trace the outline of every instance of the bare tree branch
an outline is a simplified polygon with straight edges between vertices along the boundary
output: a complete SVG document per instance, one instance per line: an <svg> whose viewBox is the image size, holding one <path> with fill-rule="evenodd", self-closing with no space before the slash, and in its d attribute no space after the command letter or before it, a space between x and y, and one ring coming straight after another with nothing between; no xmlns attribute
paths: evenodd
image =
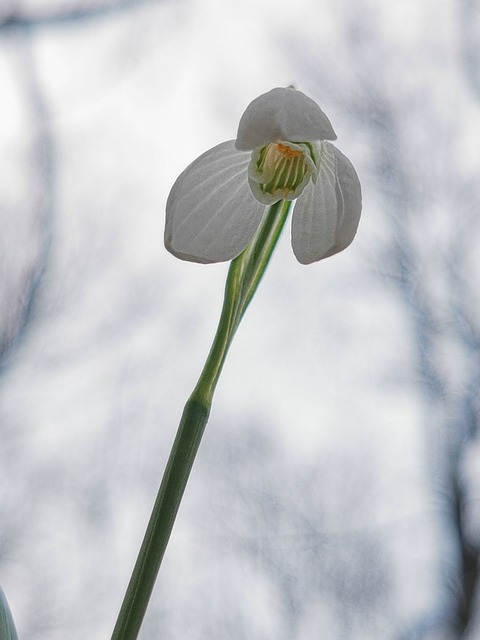
<svg viewBox="0 0 480 640"><path fill-rule="evenodd" d="M77 6L72 8L65 8L60 5L60 9L36 11L31 9L26 11L20 7L11 6L0 15L0 31L15 28L33 28L45 26L62 26L68 24L100 18L119 12L127 11L146 4L157 4L164 0L100 0L96 2L79 2Z"/></svg>

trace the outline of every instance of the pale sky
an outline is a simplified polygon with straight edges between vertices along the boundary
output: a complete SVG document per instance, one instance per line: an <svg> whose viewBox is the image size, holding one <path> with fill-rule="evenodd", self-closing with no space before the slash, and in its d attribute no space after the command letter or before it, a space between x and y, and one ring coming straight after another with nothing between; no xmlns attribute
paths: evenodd
<svg viewBox="0 0 480 640"><path fill-rule="evenodd" d="M5 447L2 510L6 534L18 541L2 560L0 581L13 609L20 636L34 640L109 638L183 406L198 377L218 320L227 264L200 266L175 260L163 247L164 208L169 189L182 169L205 150L236 135L239 118L250 101L272 87L293 84L321 103L338 134L336 144L356 166L363 186L364 210L357 239L343 254L307 267L297 264L290 247L289 226L236 336L216 394L210 420L141 638L278 638L346 640L448 637L439 635L409 635L419 620L441 620L446 611L443 562L454 565L453 542L443 528L431 487L425 404L419 387L411 315L394 286L380 277L391 233L368 131L345 102L362 87L378 88L381 78L403 126L398 153L413 150L407 168L420 177L448 171L451 144L464 145L455 165L467 175L478 162L479 107L460 72L455 2L353 2L192 0L142 3L134 8L80 22L6 31L0 41L0 126L3 238L3 322L15 325L12 305L45 246L45 268L26 331L4 366L0 389L0 411ZM53 142L54 210L42 219L35 204L42 183L32 150L39 114L32 95L41 96ZM451 208L433 179L424 184L424 215L449 222ZM288 619L281 583L287 568L300 598ZM372 583L354 586L369 548ZM364 77L350 45L362 38L365 63ZM317 534L315 562L305 556L305 535ZM60 3L35 1L22 6L55 12ZM320 584L316 597L309 580L317 559ZM426 99L436 106L430 129L423 108ZM354 590L372 594L363 611ZM456 117L455 144L444 132ZM334 567L353 590L337 586ZM269 499L279 520L267 520ZM227 623L240 619L237 637ZM430 237L425 256L439 246ZM229 454L237 474L229 477ZM356 552L358 534L367 545Z"/></svg>

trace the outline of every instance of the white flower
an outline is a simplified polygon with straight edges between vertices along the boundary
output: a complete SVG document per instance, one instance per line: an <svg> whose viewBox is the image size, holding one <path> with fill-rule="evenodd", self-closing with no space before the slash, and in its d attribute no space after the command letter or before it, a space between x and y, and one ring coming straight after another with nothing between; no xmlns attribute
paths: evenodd
<svg viewBox="0 0 480 640"><path fill-rule="evenodd" d="M247 108L240 121L236 140L227 141L207 151L186 168L173 185L166 206L165 246L170 252L181 259L204 263L226 261L237 257L251 241L267 207L281 200L296 200L292 218L292 248L299 262L306 264L328 257L346 248L355 236L361 212L361 188L356 172L349 160L329 141L337 138L328 118L313 100L292 88L276 88L255 99Z"/></svg>

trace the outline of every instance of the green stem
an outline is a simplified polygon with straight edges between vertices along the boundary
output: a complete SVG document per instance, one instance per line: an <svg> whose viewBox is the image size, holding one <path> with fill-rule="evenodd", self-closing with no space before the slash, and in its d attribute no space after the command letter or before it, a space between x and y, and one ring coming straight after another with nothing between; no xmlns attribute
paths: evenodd
<svg viewBox="0 0 480 640"><path fill-rule="evenodd" d="M223 307L216 334L204 367L197 384L185 406L150 519L113 633L112 640L136 640L173 527L180 504L208 419L214 392L230 345L237 328L256 290L271 257L287 218L291 203L283 200L269 208L254 238L242 254L232 261L227 277Z"/></svg>
<svg viewBox="0 0 480 640"><path fill-rule="evenodd" d="M128 640L137 638L169 539L181 500L209 415L209 408L196 401L188 400L185 407L150 519L111 640Z"/></svg>
<svg viewBox="0 0 480 640"><path fill-rule="evenodd" d="M228 350L237 328L256 290L265 271L285 224L291 205L291 201L281 201L269 208L253 239L241 255L232 261L227 277L223 306L218 327L212 346L197 384L191 396L210 406L213 398L213 394L221 372Z"/></svg>

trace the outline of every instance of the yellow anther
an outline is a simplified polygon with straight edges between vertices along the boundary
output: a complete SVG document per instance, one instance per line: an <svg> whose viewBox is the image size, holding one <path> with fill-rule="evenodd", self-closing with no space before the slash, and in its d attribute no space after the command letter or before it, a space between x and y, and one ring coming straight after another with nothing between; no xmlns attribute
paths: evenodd
<svg viewBox="0 0 480 640"><path fill-rule="evenodd" d="M303 155L302 151L294 149L280 143L279 142L276 146L278 152L280 152L283 156L287 158L300 157Z"/></svg>

